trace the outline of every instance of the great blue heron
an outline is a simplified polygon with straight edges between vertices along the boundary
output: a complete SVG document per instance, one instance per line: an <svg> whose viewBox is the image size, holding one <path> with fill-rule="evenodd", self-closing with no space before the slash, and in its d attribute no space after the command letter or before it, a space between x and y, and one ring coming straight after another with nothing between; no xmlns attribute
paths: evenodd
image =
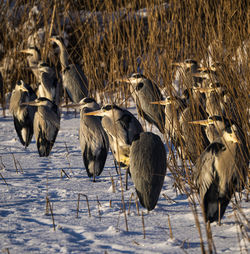
<svg viewBox="0 0 250 254"><path fill-rule="evenodd" d="M130 167L131 177L135 187L140 202L142 206L148 209L148 211L154 209L157 203L163 184L166 173L166 153L164 145L161 140L160 137L150 132L142 132L135 136L130 149Z"/></svg>
<svg viewBox="0 0 250 254"><path fill-rule="evenodd" d="M220 221L235 191L240 191L244 186L246 179L249 161L249 153L246 146L245 140L239 127L234 122L224 118L217 117L214 121L215 125L219 122L223 121L225 128L221 130L221 135L216 139L206 148L197 161L195 165L194 178L195 183L198 189L204 210L206 221L212 222L215 221Z"/></svg>
<svg viewBox="0 0 250 254"><path fill-rule="evenodd" d="M111 150L116 160L120 165L122 167L129 167L129 161L130 147L135 136L144 131L140 123L134 116L134 115L127 110L119 107L116 105L109 105L111 104L104 106L99 110L87 113L84 115L91 115L102 116L102 125L108 136Z"/></svg>
<svg viewBox="0 0 250 254"><path fill-rule="evenodd" d="M35 135L38 152L40 157L48 157L53 146L59 130L60 126L60 113L58 108L57 105L48 99L44 97L40 97L33 101L25 103L22 104L37 107L37 110L34 117L34 133Z"/></svg>
<svg viewBox="0 0 250 254"><path fill-rule="evenodd" d="M33 134L33 123L35 111L35 109L31 107L26 105L22 105L22 103L32 101L36 99L36 95L32 89L28 84L25 84L22 80L16 84L15 88L12 92L10 100L10 111L12 112L14 119L14 126L20 141L25 147L25 148L30 144Z"/></svg>
<svg viewBox="0 0 250 254"><path fill-rule="evenodd" d="M41 55L40 50L36 47L30 47L27 49L21 50L20 52L28 54L27 58L28 62L28 64L37 80L39 80L38 69L36 68L39 62L40 60L41 62Z"/></svg>
<svg viewBox="0 0 250 254"><path fill-rule="evenodd" d="M79 102L80 110L81 108L80 117L80 134L79 132L80 140L80 144L84 163L88 176L91 177L93 176L95 182L95 176L99 176L102 172L105 164L109 148L109 144L108 137L102 126L101 121L101 117L92 116L88 116L85 114L91 112L101 109L94 99L86 97Z"/></svg>
<svg viewBox="0 0 250 254"><path fill-rule="evenodd" d="M143 75L139 73L134 73L128 78L119 79L118 81L126 83L130 85L130 92L136 104L137 110L140 116L150 123L155 125L159 129L161 133L164 133L165 120L164 107L160 105L149 104L155 101L163 100L163 97L157 85L149 79Z"/></svg>
<svg viewBox="0 0 250 254"><path fill-rule="evenodd" d="M88 81L85 75L79 65L75 64L69 64L68 58L68 54L62 40L59 36L55 36L50 38L50 40L54 42L59 46L60 50L60 59L61 67L62 79L63 87L65 88L68 95L71 101L75 103L79 103L79 101L88 96Z"/></svg>

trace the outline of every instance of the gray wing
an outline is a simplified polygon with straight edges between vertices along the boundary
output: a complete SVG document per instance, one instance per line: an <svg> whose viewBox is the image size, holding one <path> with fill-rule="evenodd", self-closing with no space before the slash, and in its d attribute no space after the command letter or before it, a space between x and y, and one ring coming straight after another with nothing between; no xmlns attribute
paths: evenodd
<svg viewBox="0 0 250 254"><path fill-rule="evenodd" d="M215 153L213 147L217 143L213 143L207 147L197 160L194 170L194 180L195 184L199 191L201 199L204 197L211 184L213 181L216 174L214 166L215 158Z"/></svg>
<svg viewBox="0 0 250 254"><path fill-rule="evenodd" d="M83 152L87 144L93 151L103 148L104 146L108 151L109 145L109 143L107 135L103 128L101 124L101 120L99 117L91 116L82 116L81 114L80 130L80 134L79 132L80 138L80 143L81 149Z"/></svg>
<svg viewBox="0 0 250 254"><path fill-rule="evenodd" d="M41 127L45 134L47 140L53 140L55 136L55 133L59 130L60 126L60 119L59 115L52 110L47 107L40 106L42 107L38 107L38 109L36 113L35 114L35 120ZM35 136L36 134L36 129L35 131Z"/></svg>
<svg viewBox="0 0 250 254"><path fill-rule="evenodd" d="M72 65L67 66L64 71L63 74L63 86L65 87L70 98L73 102L77 103L83 98L88 96L88 81L85 75L81 69L80 66L71 64Z"/></svg>

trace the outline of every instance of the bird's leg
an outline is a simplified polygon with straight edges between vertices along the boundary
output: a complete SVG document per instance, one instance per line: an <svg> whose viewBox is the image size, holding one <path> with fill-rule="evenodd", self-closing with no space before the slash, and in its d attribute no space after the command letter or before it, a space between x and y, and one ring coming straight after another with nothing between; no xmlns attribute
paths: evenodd
<svg viewBox="0 0 250 254"><path fill-rule="evenodd" d="M220 217L221 211L221 204L219 200L218 202L218 225L221 226L221 221Z"/></svg>
<svg viewBox="0 0 250 254"><path fill-rule="evenodd" d="M129 171L129 167L126 168L125 181L125 190L128 190L128 177Z"/></svg>
<svg viewBox="0 0 250 254"><path fill-rule="evenodd" d="M117 163L115 159L116 158L113 158L114 160L115 167L117 175L118 175L118 172Z"/></svg>

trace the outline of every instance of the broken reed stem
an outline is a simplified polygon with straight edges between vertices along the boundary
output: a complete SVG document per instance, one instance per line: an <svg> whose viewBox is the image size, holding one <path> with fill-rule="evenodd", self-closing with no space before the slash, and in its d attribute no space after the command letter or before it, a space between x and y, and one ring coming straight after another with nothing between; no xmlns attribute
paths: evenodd
<svg viewBox="0 0 250 254"><path fill-rule="evenodd" d="M49 215L49 199L47 194L46 199L46 208L45 215Z"/></svg>
<svg viewBox="0 0 250 254"><path fill-rule="evenodd" d="M71 178L70 177L65 171L66 170L61 169L61 178L63 178L63 173L67 178Z"/></svg>
<svg viewBox="0 0 250 254"><path fill-rule="evenodd" d="M195 221L196 226L199 234L200 239L201 253L204 254L206 253L205 250L204 242L203 241L201 229L200 224L198 217L196 205L195 203L191 203L189 200L189 204L193 213ZM204 217L204 208L202 205L202 211Z"/></svg>
<svg viewBox="0 0 250 254"><path fill-rule="evenodd" d="M1 173L0 174L0 175L3 180L7 186L8 186L8 185L5 179Z"/></svg>
<svg viewBox="0 0 250 254"><path fill-rule="evenodd" d="M14 154L12 152L12 156L13 158L14 164L16 171L17 175L18 174L18 170L16 160Z"/></svg>
<svg viewBox="0 0 250 254"><path fill-rule="evenodd" d="M243 253L241 243L240 235L239 231L241 232L242 238L245 246L244 246L246 251L247 249L247 243L245 242L248 241L249 243L250 239L248 235L248 220L246 220L247 225L245 228L243 221L239 218L241 217L237 215L236 210L238 210L238 208L237 206L233 204L233 211L235 219L235 223L237 236L238 243L241 251L241 253ZM244 219L246 218L243 215ZM246 241L245 240L246 238Z"/></svg>
<svg viewBox="0 0 250 254"><path fill-rule="evenodd" d="M98 211L100 222L101 220L101 209L100 211L101 204L98 198L98 196L96 196L98 207Z"/></svg>
<svg viewBox="0 0 250 254"><path fill-rule="evenodd" d="M49 206L52 219L54 231L56 231L54 217L53 212L53 208L49 200L49 198L47 195L46 200L46 204L48 204L48 206Z"/></svg>
<svg viewBox="0 0 250 254"><path fill-rule="evenodd" d="M80 197L80 196L84 196L86 199L86 201L88 209L89 217L91 217L90 209L89 204L89 203L87 195L79 193L78 195L77 210L77 214L76 218L78 218L79 211Z"/></svg>
<svg viewBox="0 0 250 254"><path fill-rule="evenodd" d="M173 234L170 220L170 216L168 214L168 222L169 226L170 238L173 239Z"/></svg>
<svg viewBox="0 0 250 254"><path fill-rule="evenodd" d="M114 180L110 173L111 172L109 172L111 180L112 186L112 192L115 193L115 185Z"/></svg>
<svg viewBox="0 0 250 254"><path fill-rule="evenodd" d="M145 226L144 218L144 214L142 210L141 219L142 217L142 221L143 235L143 239L147 238L146 237Z"/></svg>
<svg viewBox="0 0 250 254"><path fill-rule="evenodd" d="M132 191L130 198L129 199L128 215L130 215L130 212L131 202L134 195Z"/></svg>
<svg viewBox="0 0 250 254"><path fill-rule="evenodd" d="M137 196L135 202L137 210L137 215L140 216L139 206L137 198Z"/></svg>
<svg viewBox="0 0 250 254"><path fill-rule="evenodd" d="M212 233L210 225L210 224L209 220L206 224L206 228L208 240L208 252L211 254L213 253L213 247L214 249L216 254L216 251L213 240Z"/></svg>
<svg viewBox="0 0 250 254"><path fill-rule="evenodd" d="M171 203L177 203L177 202L169 197L165 194L163 192L162 196L163 194L163 197Z"/></svg>
<svg viewBox="0 0 250 254"><path fill-rule="evenodd" d="M112 200L109 200L109 207L112 208Z"/></svg>
<svg viewBox="0 0 250 254"><path fill-rule="evenodd" d="M1 169L5 169L6 168L3 162L2 157L1 155L0 157Z"/></svg>

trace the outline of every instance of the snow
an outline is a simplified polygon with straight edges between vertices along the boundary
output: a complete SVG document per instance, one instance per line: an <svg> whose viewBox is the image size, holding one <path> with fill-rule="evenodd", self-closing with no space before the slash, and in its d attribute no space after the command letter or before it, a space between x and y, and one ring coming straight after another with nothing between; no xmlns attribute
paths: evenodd
<svg viewBox="0 0 250 254"><path fill-rule="evenodd" d="M68 113L64 110L62 114L61 127L51 154L48 158L39 158L34 138L28 148L24 149L16 136L12 117L7 110L7 118L0 117L1 132L0 137L0 227L0 253L142 253L201 253L200 239L193 214L187 196L176 192L173 186L173 180L169 169L166 174L164 185L156 208L149 213L139 205L140 216L138 214L135 199L135 191L131 179L129 179L128 190L124 190L128 231L126 231L125 217L122 211L122 194L119 176L117 175L111 153L109 153L103 174L97 178L97 182L93 183L87 176L82 160L78 136L79 126L79 114ZM248 238L244 237L236 220L230 203L220 226L215 223L210 224L217 253L246 253L249 248ZM206 250L208 250L205 228L199 204L197 199L198 214ZM246 202L246 196L244 192L240 205L242 211L248 219L250 212L249 203ZM52 207L55 230L54 229L50 208L46 213L46 198L47 196ZM80 193L79 212L77 218L77 207L78 195ZM142 222L142 210L145 228L145 240ZM113 178L116 192L113 192L111 177ZM168 217L173 231L171 238ZM126 173L122 170L123 186ZM135 107L131 107L130 111L136 115ZM88 209L85 194L88 198L90 215ZM153 132L160 134L154 127ZM8 185L7 186L2 178L3 176ZM248 226L244 223L243 228ZM132 201L129 203L132 194ZM246 223L243 218L242 222Z"/></svg>

